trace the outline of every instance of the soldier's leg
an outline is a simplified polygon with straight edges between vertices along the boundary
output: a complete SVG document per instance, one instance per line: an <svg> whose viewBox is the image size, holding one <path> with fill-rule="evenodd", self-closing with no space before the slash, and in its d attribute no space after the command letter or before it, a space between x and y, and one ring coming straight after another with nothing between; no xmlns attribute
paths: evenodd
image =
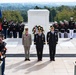
<svg viewBox="0 0 76 75"><path fill-rule="evenodd" d="M74 31L74 30L71 30L72 34L71 35L73 39Z"/></svg>
<svg viewBox="0 0 76 75"><path fill-rule="evenodd" d="M19 38L22 38L22 32L19 32Z"/></svg>
<svg viewBox="0 0 76 75"><path fill-rule="evenodd" d="M16 33L17 32L13 31L13 38L16 38Z"/></svg>
<svg viewBox="0 0 76 75"><path fill-rule="evenodd" d="M52 46L49 45L49 48L50 60L52 60Z"/></svg>
<svg viewBox="0 0 76 75"><path fill-rule="evenodd" d="M7 36L7 28L5 31L5 40Z"/></svg>
<svg viewBox="0 0 76 75"><path fill-rule="evenodd" d="M72 38L72 30L70 30L70 38Z"/></svg>
<svg viewBox="0 0 76 75"><path fill-rule="evenodd" d="M55 56L56 50L56 45L54 45L53 48L53 55L52 59L55 60Z"/></svg>
<svg viewBox="0 0 76 75"><path fill-rule="evenodd" d="M3 61L2 65L2 75L4 75L5 65L5 58L1 60Z"/></svg>
<svg viewBox="0 0 76 75"><path fill-rule="evenodd" d="M15 32L15 38L17 38L17 32Z"/></svg>
<svg viewBox="0 0 76 75"><path fill-rule="evenodd" d="M39 61L39 48L40 47L36 46L37 56Z"/></svg>
<svg viewBox="0 0 76 75"><path fill-rule="evenodd" d="M20 34L20 38L22 38L22 31Z"/></svg>
<svg viewBox="0 0 76 75"><path fill-rule="evenodd" d="M43 45L41 48L40 60L42 60L43 50Z"/></svg>
<svg viewBox="0 0 76 75"><path fill-rule="evenodd" d="M19 32L19 39L20 37L20 30Z"/></svg>
<svg viewBox="0 0 76 75"><path fill-rule="evenodd" d="M15 37L14 32L13 30L13 39Z"/></svg>
<svg viewBox="0 0 76 75"><path fill-rule="evenodd" d="M7 30L3 29L4 38L6 39L6 31Z"/></svg>

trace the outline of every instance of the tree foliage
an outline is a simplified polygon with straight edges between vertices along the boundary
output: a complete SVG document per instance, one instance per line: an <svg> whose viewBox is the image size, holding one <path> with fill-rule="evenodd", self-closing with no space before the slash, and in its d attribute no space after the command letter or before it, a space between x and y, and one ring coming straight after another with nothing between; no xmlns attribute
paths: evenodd
<svg viewBox="0 0 76 75"><path fill-rule="evenodd" d="M69 20L71 16L73 16L76 22L76 6L71 7L62 5L63 6L55 7L51 7L45 6L42 8L38 6L35 6L34 9L45 9L49 10L50 14L49 15L49 21L51 22L56 20L57 21L63 20L62 21L65 19L65 20ZM20 10L10 11L6 11L6 10L2 12L2 14L3 16L1 17L6 17L8 21L10 20L21 21L28 22L28 15L26 10ZM27 9L26 7L25 9Z"/></svg>
<svg viewBox="0 0 76 75"><path fill-rule="evenodd" d="M18 21L23 21L23 17L22 17L20 12L18 11L3 11L2 14L3 16L1 17L7 17L5 18L9 21L11 20Z"/></svg>

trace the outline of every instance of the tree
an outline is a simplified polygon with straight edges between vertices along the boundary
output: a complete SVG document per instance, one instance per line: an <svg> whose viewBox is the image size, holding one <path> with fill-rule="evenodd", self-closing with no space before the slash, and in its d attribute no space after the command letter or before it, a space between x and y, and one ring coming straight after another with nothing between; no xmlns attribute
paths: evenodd
<svg viewBox="0 0 76 75"><path fill-rule="evenodd" d="M23 18L24 22L27 22L28 18L28 16L27 11L23 10L25 11L21 11L21 15Z"/></svg>
<svg viewBox="0 0 76 75"><path fill-rule="evenodd" d="M63 20L66 19L64 20L69 20L70 17L73 16L74 12L71 10L63 9L62 11L57 13L55 18L53 19L57 21Z"/></svg>
<svg viewBox="0 0 76 75"><path fill-rule="evenodd" d="M2 14L3 15L2 18L5 17L7 17L5 18L9 21L11 20L18 21L23 21L23 17L22 17L20 12L18 11L3 11Z"/></svg>
<svg viewBox="0 0 76 75"><path fill-rule="evenodd" d="M37 6L36 5L34 9L41 9L41 8Z"/></svg>
<svg viewBox="0 0 76 75"><path fill-rule="evenodd" d="M76 21L76 7L75 5L74 12L73 16L75 21Z"/></svg>

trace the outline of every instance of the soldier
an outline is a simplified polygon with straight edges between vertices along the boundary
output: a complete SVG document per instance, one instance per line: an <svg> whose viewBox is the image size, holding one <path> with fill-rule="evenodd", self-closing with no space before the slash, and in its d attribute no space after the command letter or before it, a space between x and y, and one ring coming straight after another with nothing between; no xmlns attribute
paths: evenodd
<svg viewBox="0 0 76 75"><path fill-rule="evenodd" d="M30 62L29 56L30 58L30 47L32 43L31 33L30 35L28 32L28 28L29 27L25 26L23 35L22 36L22 43L24 47L25 55L25 61L29 60Z"/></svg>
<svg viewBox="0 0 76 75"><path fill-rule="evenodd" d="M2 23L3 33L5 37L6 40L7 35L8 23L5 17L4 18L4 19Z"/></svg>
<svg viewBox="0 0 76 75"><path fill-rule="evenodd" d="M64 38L65 27L63 22L61 20L60 22L60 28L61 34L61 38Z"/></svg>
<svg viewBox="0 0 76 75"><path fill-rule="evenodd" d="M6 43L1 40L3 40L3 36L4 35L0 34L0 61L3 61L1 69L2 71L2 75L4 75L5 67L5 58L6 56L5 57L6 50L7 50L5 46L6 46Z"/></svg>
<svg viewBox="0 0 76 75"><path fill-rule="evenodd" d="M36 46L37 53L38 61L42 61L43 48L45 43L45 37L44 32L43 34L40 26L38 28L38 33L34 35L34 43Z"/></svg>
<svg viewBox="0 0 76 75"><path fill-rule="evenodd" d="M75 24L75 23L73 19L73 17L71 17L69 23L70 35L70 39L74 38L73 37L73 35Z"/></svg>
<svg viewBox="0 0 76 75"><path fill-rule="evenodd" d="M8 38L12 38L13 32L13 21L11 20L8 24Z"/></svg>
<svg viewBox="0 0 76 75"><path fill-rule="evenodd" d="M22 24L22 21L19 25L19 38L22 38L22 33L24 29L24 24Z"/></svg>
<svg viewBox="0 0 76 75"><path fill-rule="evenodd" d="M56 45L58 42L58 33L55 31L53 26L50 26L51 31L47 33L47 43L49 46L50 57L50 61L55 61L55 57L56 49Z"/></svg>
<svg viewBox="0 0 76 75"><path fill-rule="evenodd" d="M63 36L68 38L69 29L68 28L69 24L67 20L64 20L65 31L64 35L65 33L65 36Z"/></svg>
<svg viewBox="0 0 76 75"><path fill-rule="evenodd" d="M55 31L59 32L57 31L59 31L59 26L57 22L55 21L53 25L55 29Z"/></svg>
<svg viewBox="0 0 76 75"><path fill-rule="evenodd" d="M15 22L13 24L13 30L12 28L13 32L13 38L17 38L17 26Z"/></svg>
<svg viewBox="0 0 76 75"><path fill-rule="evenodd" d="M74 34L75 39L76 37L76 21L75 23Z"/></svg>

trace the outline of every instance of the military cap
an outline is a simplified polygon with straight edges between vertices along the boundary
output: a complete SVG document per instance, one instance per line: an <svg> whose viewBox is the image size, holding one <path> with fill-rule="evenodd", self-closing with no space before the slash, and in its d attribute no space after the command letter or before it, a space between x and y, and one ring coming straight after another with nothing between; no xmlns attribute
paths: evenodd
<svg viewBox="0 0 76 75"><path fill-rule="evenodd" d="M56 24L57 24L57 21L53 22Z"/></svg>

